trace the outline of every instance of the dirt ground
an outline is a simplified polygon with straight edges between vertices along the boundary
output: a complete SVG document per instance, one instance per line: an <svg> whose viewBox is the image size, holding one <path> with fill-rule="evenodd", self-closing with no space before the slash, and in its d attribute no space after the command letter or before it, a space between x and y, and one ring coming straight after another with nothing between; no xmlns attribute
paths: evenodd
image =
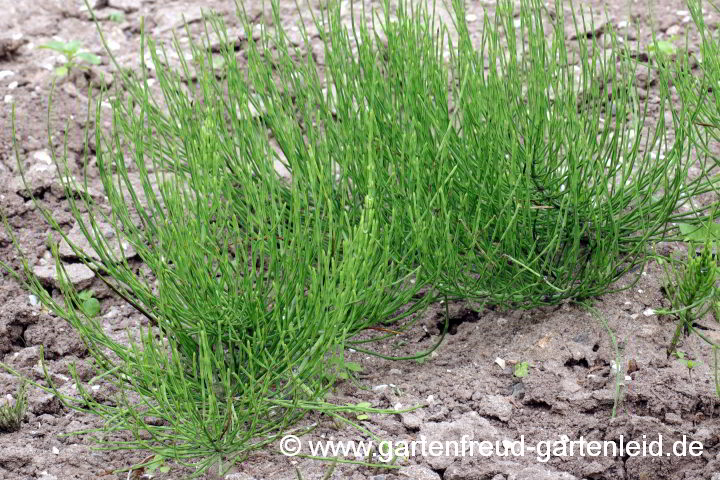
<svg viewBox="0 0 720 480"><path fill-rule="evenodd" d="M565 439L626 442L663 439L662 455L582 456L575 454L538 461L539 452L504 456L410 456L399 470L374 469L356 465L338 465L332 479L415 480L707 479L720 480L720 402L715 395L711 351L696 338L685 339L680 350L701 363L690 372L678 359L667 359L665 351L675 328L671 320L658 317L651 309L668 305L662 294L662 268L651 263L633 289L599 299L596 304L619 342L619 356L604 323L572 304L524 312L477 311L468 303L450 304L451 329L444 344L425 361L394 362L353 354L364 368L356 380L339 384L332 399L338 402L370 402L374 407L399 409L419 405L425 407L410 413L371 416L361 424L392 443L415 440L486 440L501 445L524 438L526 445ZM86 123L89 81L111 83L113 70L81 1L41 0L30 2L0 0L0 118L0 202L25 254L52 286L47 236L50 230L20 184L11 138L11 103L16 104L19 151L36 195L69 232L75 224L49 155L47 113L52 71L59 61L56 54L36 47L52 39L77 40L102 58L102 64L59 83L55 92L50 130L55 148L62 147L64 125L70 125L69 155L80 163ZM143 460L148 452L94 452L90 436L60 436L99 425L99 419L67 410L48 394L32 389L27 419L18 432L0 434L0 479L126 479L129 475L110 473ZM47 313L5 271L0 276L0 360L40 381L39 346L44 346L49 371L62 390L72 394L69 366L75 361L84 381L92 375L85 362L85 346L64 322ZM122 65L137 67L141 17L152 36L168 40L185 17L197 32L202 8L211 8L226 15L231 31L239 32L232 1L97 0L97 11L113 51ZM650 3L624 0L598 1L580 2L600 15L605 9L614 28L633 37L639 25L641 43L648 43L653 26L661 39L678 39L694 27L682 0L657 0ZM314 460L283 457L276 447L254 454L226 478L238 480L295 480L297 468L305 479L321 479L328 465ZM405 337L375 347L383 354L400 355L426 349L437 341L443 323L444 305L433 305ZM108 328L122 336L125 329L142 323L142 318L107 292L99 281L77 266L75 281L81 288L93 287L102 304L101 316ZM304 424L316 423L318 428L301 440L364 440L356 430L336 425L326 417L310 415ZM493 9L494 1L468 1L470 30L480 31L483 9ZM18 269L20 262L6 232L0 229L0 259ZM672 454L672 444L683 439L703 444L699 456ZM281 0L283 20L289 30L300 17L293 0ZM15 393L18 379L0 372L0 397ZM701 322L706 334L720 343L720 327L708 318ZM263 21L262 4L248 2L249 16L257 22ZM190 471L174 466L168 474L154 473L154 478L177 479ZM529 374L521 379L513 375L515 363L529 362ZM313 54L322 65L321 43L314 37ZM103 187L91 169L91 187L100 195ZM718 28L719 14L705 18L711 29ZM697 36L690 35L690 52L698 52ZM649 92L651 107L657 96L651 88ZM110 19L112 13L123 13L123 19ZM616 396L616 378L624 384ZM600 21L598 37L607 25ZM611 416L618 397L617 416ZM137 470L130 479L143 477Z"/></svg>

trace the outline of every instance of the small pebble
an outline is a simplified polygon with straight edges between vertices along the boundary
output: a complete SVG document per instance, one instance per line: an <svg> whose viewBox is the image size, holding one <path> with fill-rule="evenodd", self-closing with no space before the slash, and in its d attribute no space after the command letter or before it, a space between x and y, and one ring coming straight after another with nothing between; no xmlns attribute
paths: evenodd
<svg viewBox="0 0 720 480"><path fill-rule="evenodd" d="M680 33L680 29L681 30L679 25L673 25L666 30L666 34L670 36L678 35Z"/></svg>
<svg viewBox="0 0 720 480"><path fill-rule="evenodd" d="M43 150L42 150L35 152L33 155L33 159L46 163L47 165L51 165L52 163L52 159L48 152Z"/></svg>

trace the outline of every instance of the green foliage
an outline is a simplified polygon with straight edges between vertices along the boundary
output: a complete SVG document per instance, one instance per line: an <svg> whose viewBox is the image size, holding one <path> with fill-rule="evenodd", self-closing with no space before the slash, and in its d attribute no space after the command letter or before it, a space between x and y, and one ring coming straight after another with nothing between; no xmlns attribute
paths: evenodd
<svg viewBox="0 0 720 480"><path fill-rule="evenodd" d="M327 364L326 377L330 380L334 379L343 380L348 380L356 373L361 372L363 369L359 363L346 361L344 357L344 350L339 349L332 354L328 356Z"/></svg>
<svg viewBox="0 0 720 480"><path fill-rule="evenodd" d="M27 385L24 381L17 391L12 406L9 400L6 400L0 407L0 432L13 432L19 430L26 413L28 404L27 393Z"/></svg>
<svg viewBox="0 0 720 480"><path fill-rule="evenodd" d="M129 430L133 440L105 438L110 447L148 449L163 458L195 462L200 473L219 461L226 467L272 442L309 411L322 411L331 416L395 411L326 403L325 398L336 377L328 374L327 354L342 351L355 335L373 325L392 321L398 330L433 298L415 298L429 279L413 263L418 241L406 238L405 224L379 202L384 185L372 183L376 174L374 130L378 128L376 112L367 110L355 121L368 135L352 154L367 158L363 173L368 189L359 197L335 181L335 166L322 133L325 125L305 126L306 144L299 126L288 124L278 139L293 165L292 183L280 178L273 169L277 157L263 122L249 113L250 92L261 87L268 67L262 44L251 43L249 72L240 67L231 44L223 53L221 81L215 73L217 66L208 47L191 41L194 62L178 72L162 67L162 49L143 36L141 59L147 49L155 64L163 102L148 93L145 76L124 76L110 99L114 128L110 136L97 128L97 166L112 213L69 191L82 188L71 175L66 158L53 152L73 215L100 259L81 259L122 298L149 319L149 325L120 343L105 331L90 293L76 294L55 251L59 287L65 300L57 302L34 277L30 264L24 263L25 282L47 308L70 323L85 341L103 380L112 383L119 393L112 402L98 401L77 381L77 397L68 397L49 386L68 407L100 415L108 421L103 431ZM98 227L97 221L111 223L118 237L134 247L151 274L139 272L116 254ZM290 121L293 104L267 95L267 110ZM35 204L60 238L73 245L51 214L39 202ZM184 79L195 69L199 90L187 94ZM213 17L207 27L227 40L221 21ZM342 364L344 372L357 370L356 364ZM130 178L138 178L143 189L137 190ZM305 102L306 114L317 105Z"/></svg>
<svg viewBox="0 0 720 480"><path fill-rule="evenodd" d="M673 354L682 364L686 366L686 367L690 371L702 362L688 358L684 352L676 350Z"/></svg>
<svg viewBox="0 0 720 480"><path fill-rule="evenodd" d="M52 50L65 56L66 63L54 69L54 74L59 77L64 77L68 75L75 69L88 68L80 62L85 62L89 64L96 65L101 62L100 58L94 54L83 50L81 42L77 41L62 42L54 40L37 47L39 48Z"/></svg>
<svg viewBox="0 0 720 480"><path fill-rule="evenodd" d="M523 378L529 375L529 369L530 367L529 362L525 361L516 364L514 368L514 376L518 378Z"/></svg>
<svg viewBox="0 0 720 480"><path fill-rule="evenodd" d="M150 462L144 469L147 474L152 475L156 472L163 473L169 473L171 469L170 465L165 464L166 459L159 455L155 455Z"/></svg>
<svg viewBox="0 0 720 480"><path fill-rule="evenodd" d="M82 292L78 293L78 297L81 302L81 309L85 314L87 316L92 318L98 315L101 310L101 306L99 301L93 297L93 293L90 289Z"/></svg>
<svg viewBox="0 0 720 480"><path fill-rule="evenodd" d="M662 260L666 272L667 280L665 284L665 290L672 306L671 310L658 309L657 313L665 315L675 315L678 319L676 330L668 350L668 356L675 353L677 345L683 333L696 332L705 340L705 336L694 328L695 321L711 311L720 299L720 291L716 286L718 266L714 251L716 247L715 243L706 242L702 251L698 254L695 244L690 244L687 262L683 263L672 259Z"/></svg>
<svg viewBox="0 0 720 480"><path fill-rule="evenodd" d="M693 243L715 242L720 240L720 224L712 222L700 225L678 224L679 229L685 241Z"/></svg>
<svg viewBox="0 0 720 480"><path fill-rule="evenodd" d="M113 12L109 14L109 19L113 22L117 23L121 23L125 21L125 14L122 12Z"/></svg>
<svg viewBox="0 0 720 480"><path fill-rule="evenodd" d="M555 19L544 18L541 2L526 0L515 13L511 2L499 2L495 19L485 18L478 49L470 39L461 2L454 3L459 41L450 47L449 62L442 57L445 40L434 33L443 31L421 8L392 22L387 15L382 24L388 48L378 50L371 41L374 36L359 21L349 38L340 27L337 12L330 11L328 32L322 39L333 48L326 54L327 90L338 94L314 101L322 104L316 114L300 113L308 129L311 121L323 119L328 151L341 152L332 159L339 164L343 191L359 199L368 193L367 157L357 152L369 139L369 130L356 120L366 109L375 112L378 127L373 129L374 184L382 186L376 203L381 217L402 221L408 238L418 239L422 249L414 261L439 281L434 284L441 294L502 306L524 308L592 297L609 291L611 283L646 262L648 243L668 238L668 221L695 224L703 209L679 214L692 197L715 188L708 178L689 179L687 111L674 112L676 141L668 148L664 123L644 134L647 105L638 104L634 79L636 66L609 35L614 47L610 52L598 44L581 42L579 54L567 51L562 4ZM288 116L269 111L263 118L285 151L292 151L298 134L287 135ZM256 88L266 93L274 106L282 103L282 93L267 82ZM315 95L311 87L296 94L300 105ZM280 74L279 83L299 92L290 75ZM669 107L667 86L661 88L661 113ZM592 19L574 17L575 24L592 23ZM614 84L612 97L603 89ZM552 28L543 30L542 22L551 22ZM350 38L357 38L357 54ZM304 80L313 73L302 71Z"/></svg>
<svg viewBox="0 0 720 480"><path fill-rule="evenodd" d="M720 142L720 89L716 88L720 80L720 34L718 30L711 30L704 21L711 15L720 15L720 5L716 1L688 0L687 5L701 39L700 53L695 55L695 59L699 65L701 75L695 75L692 71L691 58L687 55L679 57L672 65L668 66L668 75L671 75L681 99L696 113L689 127L694 130L693 143L697 150L698 157L701 164L718 164L717 151L712 148Z"/></svg>
<svg viewBox="0 0 720 480"><path fill-rule="evenodd" d="M687 262L679 262L674 259L659 259L665 268L667 279L665 286L666 293L671 302L671 310L659 309L657 313L667 315L674 315L678 319L674 335L667 350L668 357L673 355L688 368L689 373L701 363L691 359L683 352L676 349L683 335L694 333L711 346L714 358L714 376L716 387L716 392L720 397L720 385L718 374L717 350L720 346L695 327L695 322L711 311L716 321L720 319L719 305L720 301L720 290L717 286L718 274L720 270L716 257L717 242L706 240L702 251L698 253L696 243L690 243ZM706 232L712 232L715 225L712 221L702 228Z"/></svg>
<svg viewBox="0 0 720 480"><path fill-rule="evenodd" d="M672 42L673 38L669 41L663 40L656 40L653 44L648 46L648 51L652 54L656 54L663 58L671 56L677 53L678 49Z"/></svg>
<svg viewBox="0 0 720 480"><path fill-rule="evenodd" d="M686 109L694 113L685 127L691 132L689 137L695 150L698 168L705 174L719 165L715 146L720 144L720 89L716 88L720 80L720 37L704 23L710 12L720 13L720 9L715 1L688 0L687 5L701 39L700 53L693 58L689 55L678 55L673 62L660 62L660 73L663 81L672 81ZM677 316L678 323L667 354L673 354L687 365L689 372L698 364L693 360L688 360L682 352L677 352L676 348L683 334L693 333L712 346L716 392L720 397L720 384L717 355L718 345L701 331L693 326L696 320L712 310L715 320L720 320L720 298L716 284L718 269L716 248L720 239L720 226L712 220L715 216L714 211L710 221L692 225L682 223L678 225L682 238L690 244L688 261L680 264L672 259L665 263L668 280L666 290L671 301L673 311L660 313L671 313ZM700 76L693 73L693 60L699 64ZM698 243L705 246L701 253L696 253ZM709 208L715 208L717 202L716 198ZM714 171L714 181L719 176Z"/></svg>
<svg viewBox="0 0 720 480"><path fill-rule="evenodd" d="M633 65L610 33L613 49L584 41L575 55L566 48L563 2L558 1L556 18L548 18L541 0L522 0L516 21L513 2L500 0L495 18L485 17L479 50L470 39L462 1L453 2L458 43L450 42L447 27L439 24L427 8L385 4L369 28L363 17L344 27L338 1L314 17L326 51L323 77L306 49L294 48L281 27L254 36L248 18L240 14L249 41L241 63L219 17L206 16L205 37L189 41L190 56L174 41L181 67L171 70L165 48L143 34L140 54L143 70L133 75L117 65L120 78L112 95L102 91L95 110L96 163L110 210L95 205L71 174L67 156L53 152L73 215L99 259L81 258L116 294L148 319L148 325L119 343L105 331L91 293L75 293L54 250L63 302L51 297L24 262L24 282L47 308L70 323L84 340L102 378L119 391L113 401L97 401L78 379L75 398L50 388L67 406L104 417L104 432L129 432L131 438L103 437L107 447L151 450L159 458L193 463L199 475L218 461L227 467L275 441L308 412L321 412L373 435L341 414L352 413L357 421L370 413L398 413L366 405L333 405L325 400L334 382L360 368L344 360L343 351L403 333L431 300L442 298L451 297L522 309L607 293L612 283L646 261L649 242L672 239L669 221L695 225L705 212L700 208L680 214L694 196L713 190L716 179L703 174L689 179L689 111L673 111L675 144L668 148L664 123L644 132L648 104L638 105ZM140 271L114 252L98 225L101 220L136 250L148 272ZM93 63L72 43L45 47L66 52L69 65L78 59ZM149 53L161 95L151 94L145 62ZM103 99L112 104L112 133L102 131ZM73 245L51 213L35 202L58 236ZM668 106L667 82L661 82L660 119ZM291 179L280 178L274 167L280 163L291 173ZM273 25L284 25L274 2ZM211 35L220 40L220 52L212 53ZM576 28L588 21L571 11ZM529 365L525 363L515 374L527 376ZM371 328L385 334L357 336ZM405 358L423 360L427 351Z"/></svg>

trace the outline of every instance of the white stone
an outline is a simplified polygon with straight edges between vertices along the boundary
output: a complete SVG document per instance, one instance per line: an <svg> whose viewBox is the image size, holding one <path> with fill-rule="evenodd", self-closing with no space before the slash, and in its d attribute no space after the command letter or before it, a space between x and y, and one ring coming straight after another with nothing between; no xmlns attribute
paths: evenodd
<svg viewBox="0 0 720 480"><path fill-rule="evenodd" d="M69 282L77 289L82 290L90 286L95 275L93 271L83 264L69 264L64 266ZM37 277L40 282L46 285L58 287L57 271L55 265L45 265L43 266L35 266L32 271Z"/></svg>

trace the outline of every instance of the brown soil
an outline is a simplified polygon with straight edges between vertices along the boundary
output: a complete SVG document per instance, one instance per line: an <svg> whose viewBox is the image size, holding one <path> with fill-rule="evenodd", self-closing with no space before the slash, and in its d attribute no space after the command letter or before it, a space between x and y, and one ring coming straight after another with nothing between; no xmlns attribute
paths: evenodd
<svg viewBox="0 0 720 480"><path fill-rule="evenodd" d="M369 402L375 407L394 408L425 405L412 413L373 416L361 423L386 440L460 440L464 434L477 441L519 440L523 435L527 445L567 436L571 440L655 440L662 434L665 448L661 457L637 456L557 457L542 463L533 452L522 457L410 457L399 470L383 470L354 465L339 465L331 478L388 480L573 479L720 479L720 403L715 394L710 350L696 338L685 339L680 349L701 363L690 372L679 360L667 359L665 351L675 327L670 319L659 318L649 309L667 305L662 293L662 269L651 264L637 285L624 293L605 296L596 303L621 345L618 357L604 324L579 307L569 305L526 312L476 311L471 304L450 304L451 331L443 345L426 362L391 362L354 353L364 369L355 381L339 384L333 398L335 402ZM103 64L61 82L55 90L51 129L54 148L62 148L64 123L70 124L69 155L80 163L86 124L88 83L113 72L93 24L77 2L42 0L29 2L0 0L0 99L4 99L0 137L0 203L29 262L44 265L51 263L46 242L50 229L21 186L11 139L11 102L16 103L19 151L24 168L29 171L34 193L68 232L75 225L54 168L48 168L47 110L55 53L35 47L55 38L80 41L103 59ZM51 395L31 389L29 411L20 431L0 435L0 479L125 479L128 475L109 473L141 461L148 452L94 452L90 436L59 436L99 425L98 419L65 409ZM83 343L65 323L42 310L6 271L0 277L0 360L38 380L43 378L38 362L42 344L50 373L64 392L72 393L69 366L75 361L82 380L91 376ZM205 2L138 0L97 1L103 27L121 64L137 67L141 16L150 32L158 38L170 39L172 28L180 27L182 14L197 27L201 8L213 8L232 20L235 5L230 1L209 0ZM581 3L601 15L605 8L615 29L632 33L640 26L640 44L648 44L653 26L662 38L683 37L692 24L682 0L656 1L650 9L644 2L594 1ZM306 459L282 457L275 448L254 454L227 478L266 480L295 479L297 467L305 479L321 479L328 464ZM397 355L424 350L436 342L442 325L445 306L435 304L404 338L375 347L384 354ZM107 292L95 278L79 278L97 292L108 328L121 334L125 329L142 323L142 318ZM324 416L309 416L307 422L319 425L307 439L362 440L358 431L336 425ZM703 443L702 455L695 457L670 455L672 442L684 437ZM0 259L18 270L21 264L7 233L0 229ZM470 2L471 29L480 30L483 8L493 9L494 1ZM19 383L12 375L0 372L0 395L14 394ZM293 0L282 0L282 14L288 26L300 19ZM629 378L618 398L614 369L616 359ZM529 375L521 379L513 376L513 364L526 361L530 364ZM720 327L705 319L706 334L720 343ZM175 466L169 474L154 474L159 479L179 478L188 471ZM250 17L262 21L262 8L253 1ZM321 61L320 41L313 37L313 53ZM91 188L102 193L102 186L91 171ZM124 12L124 21L109 21L111 12ZM708 16L706 22L714 31L720 16ZM697 53L697 36L690 35L690 50ZM616 396L619 400L616 418L611 418Z"/></svg>

